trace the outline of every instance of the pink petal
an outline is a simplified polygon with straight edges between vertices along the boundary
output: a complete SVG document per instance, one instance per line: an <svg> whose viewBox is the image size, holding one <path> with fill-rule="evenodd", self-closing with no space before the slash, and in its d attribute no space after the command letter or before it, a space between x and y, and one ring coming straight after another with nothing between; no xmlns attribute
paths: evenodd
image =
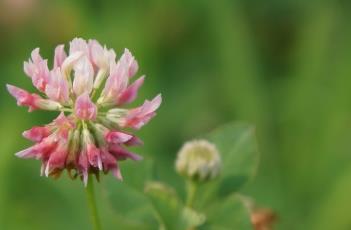
<svg viewBox="0 0 351 230"><path fill-rule="evenodd" d="M63 107L60 103L50 100L41 98L39 95L35 94L31 94L28 92L20 88L7 84L7 88L9 92L12 96L16 98L17 102L17 105L22 106L28 106L29 108L29 112L30 112L37 109L50 110L58 110Z"/></svg>
<svg viewBox="0 0 351 230"><path fill-rule="evenodd" d="M96 67L103 69L108 69L110 65L110 64L115 62L116 56L115 52L111 49L109 51L106 47L102 47L102 46L98 41L94 40L89 40L88 45L90 49L90 52L92 61Z"/></svg>
<svg viewBox="0 0 351 230"><path fill-rule="evenodd" d="M82 52L86 55L89 56L89 48L87 43L84 39L80 38L75 38L70 42L70 46L69 51L70 55L76 52Z"/></svg>
<svg viewBox="0 0 351 230"><path fill-rule="evenodd" d="M112 103L116 103L116 99L118 98L118 95L126 89L128 85L128 70L126 65L125 62L124 62L120 60L117 64L112 64L110 67L110 74L106 81L105 86L98 101L101 104L109 102Z"/></svg>
<svg viewBox="0 0 351 230"><path fill-rule="evenodd" d="M96 167L100 169L100 170L104 169L102 167L102 162L100 154L100 150L93 144L89 144L87 147L87 155L89 163L94 167Z"/></svg>
<svg viewBox="0 0 351 230"><path fill-rule="evenodd" d="M74 75L73 86L73 90L76 96L78 96L84 93L89 93L92 91L94 80L94 71L93 67L91 63L88 59L88 58L84 56L74 65L75 77Z"/></svg>
<svg viewBox="0 0 351 230"><path fill-rule="evenodd" d="M35 127L34 127L29 130L24 131L22 135L29 140L36 142L40 142L41 141L45 138L50 135L51 131L51 129L45 126L41 127L37 126Z"/></svg>
<svg viewBox="0 0 351 230"><path fill-rule="evenodd" d="M52 151L56 148L57 144L56 136L53 134L47 137L46 137L40 142L31 147L16 153L16 157L17 156L21 158L35 158L45 160L46 158L46 161L49 157Z"/></svg>
<svg viewBox="0 0 351 230"><path fill-rule="evenodd" d="M37 63L43 61L43 59L40 55L40 50L41 49L37 48L33 50L31 54L31 58L34 63Z"/></svg>
<svg viewBox="0 0 351 230"><path fill-rule="evenodd" d="M89 46L92 59L92 60L95 65L100 67L104 65L104 50L100 43L98 41L94 40L89 40L88 42L88 46Z"/></svg>
<svg viewBox="0 0 351 230"><path fill-rule="evenodd" d="M64 169L67 156L68 152L67 146L67 142L63 141L61 141L55 150L51 153L48 161L46 166L45 173L46 176L49 176L50 172L54 171L56 169Z"/></svg>
<svg viewBox="0 0 351 230"><path fill-rule="evenodd" d="M56 149L57 145L57 138L53 136L49 136L49 137L43 139L43 141L39 143L34 146L34 151L36 151L38 159L47 160L49 159L49 157L54 150Z"/></svg>
<svg viewBox="0 0 351 230"><path fill-rule="evenodd" d="M145 76L142 76L132 84L125 90L119 95L118 100L118 104L122 104L129 103L135 100L136 99L139 88L141 87L144 81Z"/></svg>
<svg viewBox="0 0 351 230"><path fill-rule="evenodd" d="M75 124L74 119L72 116L68 117L65 116L63 112L61 112L57 118L50 124L54 126L58 129L57 130L56 135L58 139L63 139L68 140L69 132L74 129L76 128L76 122Z"/></svg>
<svg viewBox="0 0 351 230"><path fill-rule="evenodd" d="M116 162L116 166L110 169L112 171L112 175L117 178L117 179L122 181L123 180L123 176L122 175L119 167L117 163Z"/></svg>
<svg viewBox="0 0 351 230"><path fill-rule="evenodd" d="M83 181L85 186L87 186L88 178L88 171L89 169L88 160L87 156L86 151L82 151L79 155L78 162L78 168L83 177Z"/></svg>
<svg viewBox="0 0 351 230"><path fill-rule="evenodd" d="M130 146L134 146L143 145L143 141L137 137L135 136L133 136L130 140L124 143L125 145Z"/></svg>
<svg viewBox="0 0 351 230"><path fill-rule="evenodd" d="M40 96L35 94L31 94L28 92L18 87L7 84L7 88L9 92L12 96L16 98L17 102L17 105L22 106L27 106L29 107L29 111L34 111L32 110L38 109L37 101L42 98Z"/></svg>
<svg viewBox="0 0 351 230"><path fill-rule="evenodd" d="M78 118L85 120L95 120L97 113L97 108L96 106L91 100L88 93L84 93L77 98L75 105L75 113Z"/></svg>
<svg viewBox="0 0 351 230"><path fill-rule="evenodd" d="M22 150L21 151L16 153L15 155L20 158L32 158L36 157L36 152L34 148L33 147L29 147L29 148Z"/></svg>
<svg viewBox="0 0 351 230"><path fill-rule="evenodd" d="M45 91L45 88L48 81L49 75L49 70L47 64L47 60L42 59L42 58L39 53L39 48L37 48L32 51L31 58L28 62L24 62L24 71L32 80L34 86L39 90L43 92Z"/></svg>
<svg viewBox="0 0 351 230"><path fill-rule="evenodd" d="M60 68L56 68L50 72L50 78L45 90L46 95L52 100L57 101L63 104L67 104L69 100L69 88L68 83L66 79L62 74Z"/></svg>
<svg viewBox="0 0 351 230"><path fill-rule="evenodd" d="M125 117L123 123L122 121L123 126L132 128L139 129L144 125L153 117L156 115L155 110L157 110L159 107L161 103L162 99L160 94L159 94L151 101L146 100L143 105L137 108L130 110L127 116Z"/></svg>
<svg viewBox="0 0 351 230"><path fill-rule="evenodd" d="M121 58L121 60L125 61L126 65L127 63L128 71L128 75L129 77L133 77L136 73L137 72L139 67L137 62L134 57L128 49L125 49L125 50Z"/></svg>
<svg viewBox="0 0 351 230"><path fill-rule="evenodd" d="M117 179L122 180L122 175L121 175L119 167L116 160L114 156L113 156L105 149L104 148L101 152L101 157L103 165L104 170L105 172L112 171L112 173Z"/></svg>
<svg viewBox="0 0 351 230"><path fill-rule="evenodd" d="M61 67L64 61L67 57L67 55L64 49L64 45L59 45L55 48L54 63L54 68Z"/></svg>
<svg viewBox="0 0 351 230"><path fill-rule="evenodd" d="M116 158L118 160L132 159L133 160L138 161L142 160L142 157L134 153L128 151L119 145L113 144L109 146L109 150Z"/></svg>
<svg viewBox="0 0 351 230"><path fill-rule="evenodd" d="M79 51L71 54L65 59L61 66L61 70L63 75L66 79L69 79L70 78L70 74L73 67L84 55L84 53Z"/></svg>
<svg viewBox="0 0 351 230"><path fill-rule="evenodd" d="M120 143L124 143L132 139L133 136L122 132L115 131L111 131L107 133L106 138L105 138L107 142L118 144Z"/></svg>
<svg viewBox="0 0 351 230"><path fill-rule="evenodd" d="M61 128L63 127L74 128L75 124L74 123L70 117L66 117L64 113L62 112L61 112L58 117L53 120L53 124L58 127Z"/></svg>
<svg viewBox="0 0 351 230"><path fill-rule="evenodd" d="M162 101L162 98L160 93L159 95L158 95L151 101L146 100L143 105L141 111L142 109L142 113L146 114L151 113L157 110L159 107Z"/></svg>

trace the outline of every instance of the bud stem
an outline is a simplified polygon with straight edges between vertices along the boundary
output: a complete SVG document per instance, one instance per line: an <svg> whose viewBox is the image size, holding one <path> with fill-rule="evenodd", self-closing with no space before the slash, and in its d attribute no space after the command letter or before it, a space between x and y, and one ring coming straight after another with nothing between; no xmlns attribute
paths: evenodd
<svg viewBox="0 0 351 230"><path fill-rule="evenodd" d="M197 189L197 185L194 181L190 180L188 180L186 181L187 197L186 202L186 206L191 207L193 206L193 202L196 194Z"/></svg>
<svg viewBox="0 0 351 230"><path fill-rule="evenodd" d="M101 227L97 209L94 191L93 177L91 176L89 176L87 186L85 190L86 190L87 201L89 206L90 211L90 215L94 230L101 230Z"/></svg>

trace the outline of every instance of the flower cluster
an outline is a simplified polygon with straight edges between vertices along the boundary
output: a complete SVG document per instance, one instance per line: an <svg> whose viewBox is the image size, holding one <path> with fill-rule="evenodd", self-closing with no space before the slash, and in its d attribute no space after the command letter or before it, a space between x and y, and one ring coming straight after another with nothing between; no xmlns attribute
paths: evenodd
<svg viewBox="0 0 351 230"><path fill-rule="evenodd" d="M64 169L68 170L70 176L74 177L81 176L86 186L89 173L98 176L100 172L108 173L110 170L115 177L122 179L118 164L118 161L126 159L141 160L140 156L126 150L127 146L139 145L143 142L131 133L122 130L129 128L134 129L139 129L153 117L161 102L161 95L157 95L152 101L146 100L139 108L127 109L122 107L136 99L138 90L144 81L144 75L129 85L130 80L137 73L138 63L130 52L126 49L117 62L115 52L101 45L95 40L86 41L80 38L75 38L70 42L68 56L64 49L64 45L57 46L55 50L53 68L49 69L47 60L42 58L39 52L39 48L33 50L30 59L24 63L24 71L32 81L34 86L39 90L40 94L35 94L11 85L6 86L12 96L16 98L18 105L29 107L29 112L38 109L60 111L59 116L52 122L44 126L34 127L22 133L24 137L36 143L32 146L15 154L22 158L34 158L42 161L41 175L58 177Z"/></svg>

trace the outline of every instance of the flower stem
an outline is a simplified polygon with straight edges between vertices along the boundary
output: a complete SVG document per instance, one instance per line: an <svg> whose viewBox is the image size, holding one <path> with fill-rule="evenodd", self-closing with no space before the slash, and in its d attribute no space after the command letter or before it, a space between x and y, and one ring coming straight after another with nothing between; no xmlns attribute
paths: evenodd
<svg viewBox="0 0 351 230"><path fill-rule="evenodd" d="M191 207L193 206L193 203L195 196L197 188L197 184L193 181L189 180L187 180L186 185L187 193L186 206Z"/></svg>
<svg viewBox="0 0 351 230"><path fill-rule="evenodd" d="M86 191L87 200L89 207L90 211L90 215L94 230L101 230L101 227L97 209L94 191L93 177L91 176L89 176L87 186L85 189Z"/></svg>

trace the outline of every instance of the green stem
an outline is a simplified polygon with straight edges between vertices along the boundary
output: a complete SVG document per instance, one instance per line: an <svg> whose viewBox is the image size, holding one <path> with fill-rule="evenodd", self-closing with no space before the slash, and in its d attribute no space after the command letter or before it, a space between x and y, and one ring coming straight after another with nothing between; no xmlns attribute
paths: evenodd
<svg viewBox="0 0 351 230"><path fill-rule="evenodd" d="M101 230L101 227L97 209L94 191L93 177L91 176L89 176L87 186L85 190L86 190L87 201L90 209L90 215L94 230Z"/></svg>
<svg viewBox="0 0 351 230"><path fill-rule="evenodd" d="M186 206L191 207L192 207L195 196L196 195L197 185L194 181L188 180L186 183L187 193Z"/></svg>
<svg viewBox="0 0 351 230"><path fill-rule="evenodd" d="M66 107L59 109L63 112L73 112L73 110L69 108L64 108Z"/></svg>
<svg viewBox="0 0 351 230"><path fill-rule="evenodd" d="M94 88L91 94L90 98L91 98L93 101L97 90L97 89Z"/></svg>

